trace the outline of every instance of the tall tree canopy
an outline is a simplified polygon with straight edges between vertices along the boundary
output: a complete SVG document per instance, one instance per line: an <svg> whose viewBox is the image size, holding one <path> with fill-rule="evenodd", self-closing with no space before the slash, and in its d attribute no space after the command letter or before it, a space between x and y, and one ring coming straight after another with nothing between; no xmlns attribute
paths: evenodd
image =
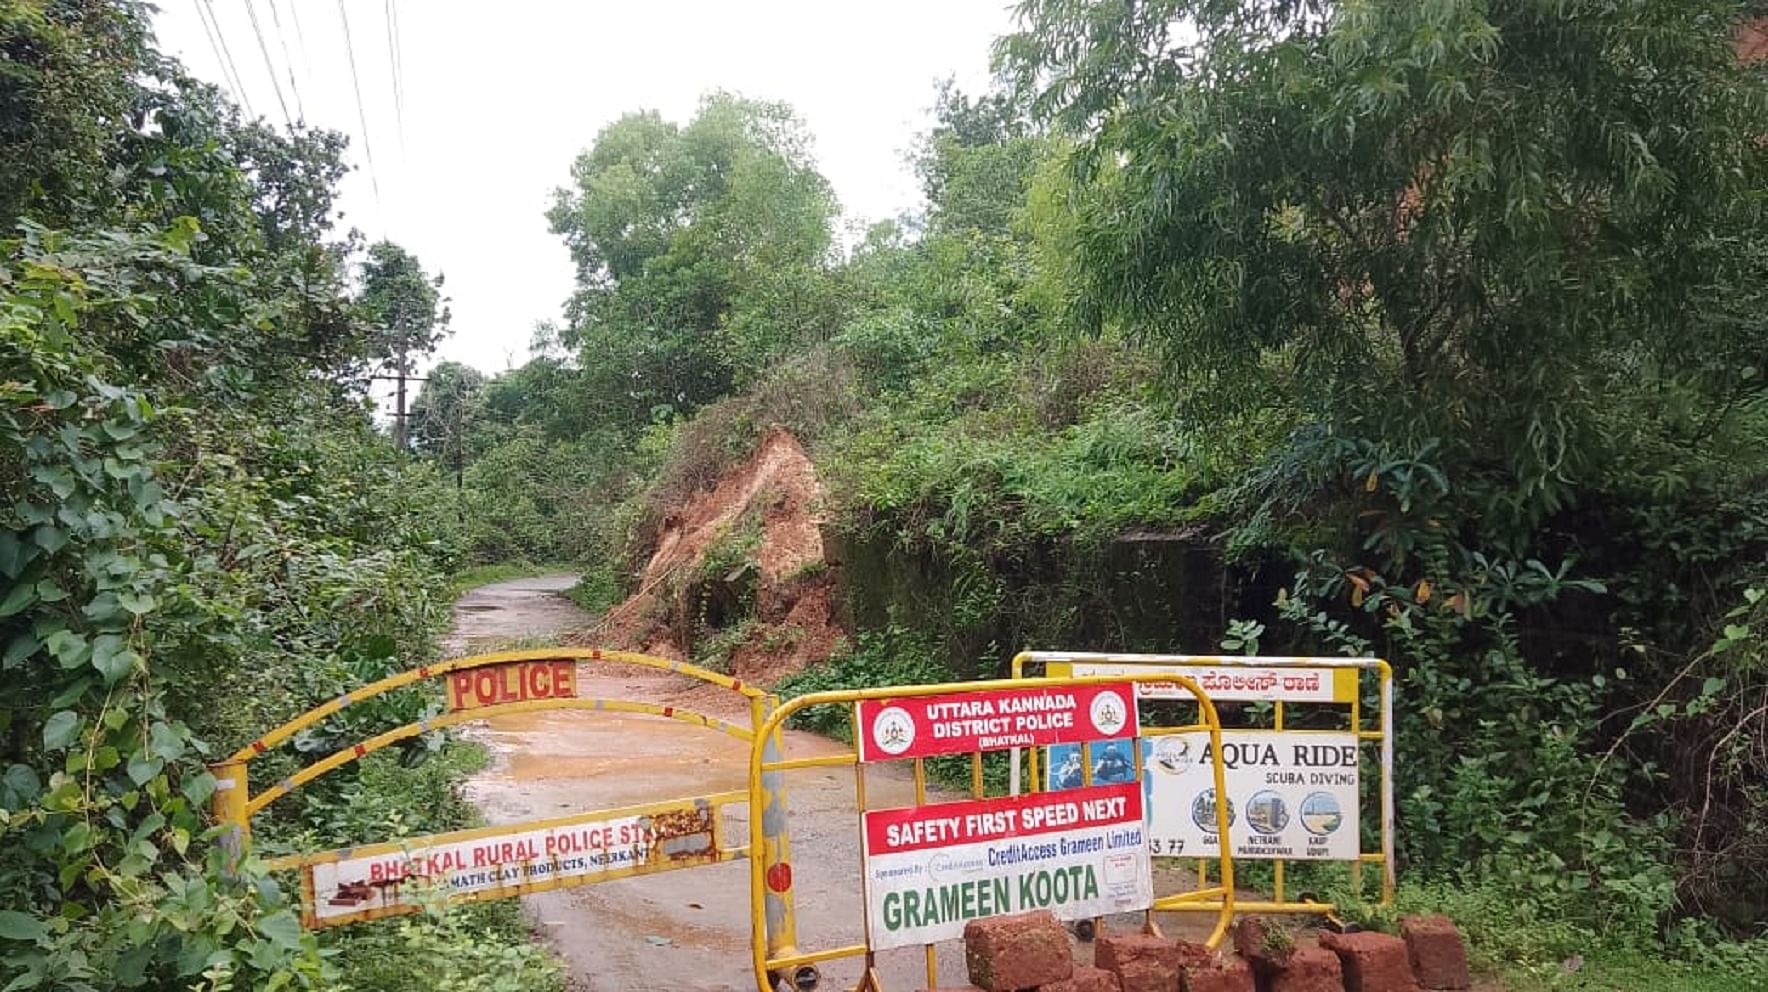
<svg viewBox="0 0 1768 992"><path fill-rule="evenodd" d="M1118 320L1164 346L1173 368L1217 407L1265 403L1272 388L1303 397L1315 416L1382 423L1368 428L1412 445L1435 436L1502 474L1509 506L1489 506L1494 518L1533 520L1564 505L1577 481L1590 481L1639 441L1612 417L1615 397L1676 382L1696 391L1696 406L1717 417L1761 386L1761 198L1768 102L1759 71L1736 64L1731 44L1741 7L1731 0L1545 5L1527 0L1247 0L1031 0L1020 7L1028 27L999 50L1044 111L1080 137L1074 252L1086 282L1077 298L1085 320ZM1673 445L1698 443L1706 414L1640 427Z"/></svg>
<svg viewBox="0 0 1768 992"><path fill-rule="evenodd" d="M706 98L692 122L679 126L652 112L630 114L606 128L573 166L573 186L558 191L548 219L569 247L577 266L579 287L568 309L573 320L564 342L582 349L582 362L612 420L643 424L657 412L690 409L725 393L743 372L789 342L816 331L827 301L820 290L836 207L830 188L810 161L808 136L788 107L719 94Z"/></svg>
<svg viewBox="0 0 1768 992"><path fill-rule="evenodd" d="M396 366L412 356L431 353L446 334L450 316L446 307L441 305L442 276L428 277L417 257L398 245L385 240L371 246L362 267L360 305L379 333L378 347Z"/></svg>

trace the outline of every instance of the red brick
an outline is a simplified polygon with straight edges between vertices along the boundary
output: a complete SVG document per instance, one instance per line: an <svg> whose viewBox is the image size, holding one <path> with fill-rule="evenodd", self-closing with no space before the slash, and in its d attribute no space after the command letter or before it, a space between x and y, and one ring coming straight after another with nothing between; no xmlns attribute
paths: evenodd
<svg viewBox="0 0 1768 992"><path fill-rule="evenodd" d="M916 991L919 992L985 992L985 990L980 989L972 985L957 987L925 988Z"/></svg>
<svg viewBox="0 0 1768 992"><path fill-rule="evenodd" d="M1333 951L1320 947L1308 945L1298 945L1293 949L1284 968L1272 974L1268 992L1344 992L1341 962Z"/></svg>
<svg viewBox="0 0 1768 992"><path fill-rule="evenodd" d="M1067 931L1047 910L1012 916L1001 916L969 921L965 929L966 961L970 982L987 992L1013 992L1067 979L1074 972Z"/></svg>
<svg viewBox="0 0 1768 992"><path fill-rule="evenodd" d="M1178 939L1174 941L1179 950L1180 962L1181 969L1192 966L1203 964L1216 960L1219 954L1203 944Z"/></svg>
<svg viewBox="0 0 1768 992"><path fill-rule="evenodd" d="M1273 935L1282 932L1281 925L1263 917L1252 916L1239 920L1232 929L1232 937L1235 949L1241 956L1250 962L1258 974L1271 974L1285 967L1293 948L1293 941L1272 940Z"/></svg>
<svg viewBox="0 0 1768 992"><path fill-rule="evenodd" d="M1146 957L1119 962L1112 973L1118 979L1121 992L1179 992L1180 972L1178 968L1154 958Z"/></svg>
<svg viewBox="0 0 1768 992"><path fill-rule="evenodd" d="M1237 955L1213 956L1207 960L1194 961L1186 966L1183 972L1183 989L1187 992L1255 992L1255 981L1251 964Z"/></svg>
<svg viewBox="0 0 1768 992"><path fill-rule="evenodd" d="M1177 992L1180 976L1185 965L1200 955L1207 957L1211 953L1201 946L1142 933L1100 934L1094 941L1095 966L1116 975L1124 992Z"/></svg>
<svg viewBox="0 0 1768 992"><path fill-rule="evenodd" d="M1339 934L1327 932L1320 936L1320 945L1336 953L1340 960L1346 992L1418 992L1419 986L1411 970L1405 941L1398 937L1374 932Z"/></svg>
<svg viewBox="0 0 1768 992"><path fill-rule="evenodd" d="M1100 969L1117 972L1124 963L1140 960L1153 961L1171 969L1176 975L1184 960L1184 954L1178 942L1153 935L1136 932L1136 933L1099 934L1094 941L1094 965Z"/></svg>
<svg viewBox="0 0 1768 992"><path fill-rule="evenodd" d="M1076 966L1071 977L1065 980L1040 986L1039 992L1123 992L1119 980L1113 973L1096 967Z"/></svg>
<svg viewBox="0 0 1768 992"><path fill-rule="evenodd" d="M1463 941L1452 921L1444 916L1410 916L1401 919L1401 934L1408 948L1409 962L1416 978L1424 988L1436 990L1464 990L1472 986Z"/></svg>

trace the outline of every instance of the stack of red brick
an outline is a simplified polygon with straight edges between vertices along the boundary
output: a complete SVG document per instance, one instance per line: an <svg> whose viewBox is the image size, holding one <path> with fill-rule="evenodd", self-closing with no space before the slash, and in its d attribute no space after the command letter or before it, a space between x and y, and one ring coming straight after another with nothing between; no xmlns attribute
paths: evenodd
<svg viewBox="0 0 1768 992"><path fill-rule="evenodd" d="M1290 992L1410 992L1467 989L1470 984L1462 942L1452 923L1443 917L1413 917L1402 921L1402 937L1376 933L1322 934L1317 944L1268 939L1269 927L1258 919L1245 921L1236 931L1236 953L1214 953L1201 945L1138 933L1101 934L1093 944L1092 965L1076 964L1067 931L1048 911L972 921L965 929L966 959L971 986L942 992Z"/></svg>

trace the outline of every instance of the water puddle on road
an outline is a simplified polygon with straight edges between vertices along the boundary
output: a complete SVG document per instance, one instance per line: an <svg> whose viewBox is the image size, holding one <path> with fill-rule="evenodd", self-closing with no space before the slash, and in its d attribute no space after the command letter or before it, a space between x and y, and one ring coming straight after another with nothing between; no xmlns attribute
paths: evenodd
<svg viewBox="0 0 1768 992"><path fill-rule="evenodd" d="M656 716L576 710L518 714L491 719L470 735L493 751L493 765L473 780L474 792L496 796L505 803L515 796L554 797L555 801L589 809L746 788L748 749L744 742L711 730Z"/></svg>

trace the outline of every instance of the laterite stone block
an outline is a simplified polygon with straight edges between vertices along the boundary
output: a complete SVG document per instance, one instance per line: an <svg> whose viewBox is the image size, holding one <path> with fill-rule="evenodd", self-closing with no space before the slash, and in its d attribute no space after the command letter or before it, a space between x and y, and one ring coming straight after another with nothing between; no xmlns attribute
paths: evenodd
<svg viewBox="0 0 1768 992"><path fill-rule="evenodd" d="M1255 978L1250 963L1237 955L1213 956L1209 959L1188 964L1183 971L1183 992L1255 992Z"/></svg>
<svg viewBox="0 0 1768 992"><path fill-rule="evenodd" d="M1100 968L1076 965L1071 976L1065 980L1040 986L1038 992L1122 992L1122 987L1116 975L1109 971Z"/></svg>
<svg viewBox="0 0 1768 992"><path fill-rule="evenodd" d="M1184 954L1177 941L1142 933L1107 933L1097 935L1094 942L1094 963L1097 968L1113 972L1119 971L1122 965L1134 961L1149 960L1171 968L1176 975L1184 960Z"/></svg>
<svg viewBox="0 0 1768 992"><path fill-rule="evenodd" d="M1117 978L1121 992L1175 992L1179 987L1180 973L1177 968L1152 958L1140 958L1121 962L1111 974Z"/></svg>
<svg viewBox="0 0 1768 992"><path fill-rule="evenodd" d="M1341 964L1346 992L1417 992L1420 988L1411 970L1406 942L1399 937L1373 932L1339 934L1327 932L1320 936L1320 945L1336 953Z"/></svg>
<svg viewBox="0 0 1768 992"><path fill-rule="evenodd" d="M1187 951L1179 942L1142 932L1099 934L1094 940L1094 965L1115 976L1122 992L1176 992Z"/></svg>
<svg viewBox="0 0 1768 992"><path fill-rule="evenodd" d="M1341 962L1333 951L1318 946L1297 945L1289 955L1285 966L1272 974L1268 992L1344 992L1344 987Z"/></svg>
<svg viewBox="0 0 1768 992"><path fill-rule="evenodd" d="M1427 990L1464 990L1470 988L1471 980L1462 938L1452 921L1444 916L1410 916L1401 919L1401 934L1407 946L1410 966L1418 982Z"/></svg>
<svg viewBox="0 0 1768 992"><path fill-rule="evenodd" d="M973 920L965 926L966 961L970 982L986 992L1014 992L1064 980L1072 976L1073 966L1067 932L1048 910L1030 913Z"/></svg>
<svg viewBox="0 0 1768 992"><path fill-rule="evenodd" d="M1237 952L1252 964L1256 973L1262 975L1271 974L1285 967L1293 950L1293 944L1285 945L1271 938L1279 925L1263 917L1253 916L1244 918L1235 924L1232 931L1233 944Z"/></svg>

